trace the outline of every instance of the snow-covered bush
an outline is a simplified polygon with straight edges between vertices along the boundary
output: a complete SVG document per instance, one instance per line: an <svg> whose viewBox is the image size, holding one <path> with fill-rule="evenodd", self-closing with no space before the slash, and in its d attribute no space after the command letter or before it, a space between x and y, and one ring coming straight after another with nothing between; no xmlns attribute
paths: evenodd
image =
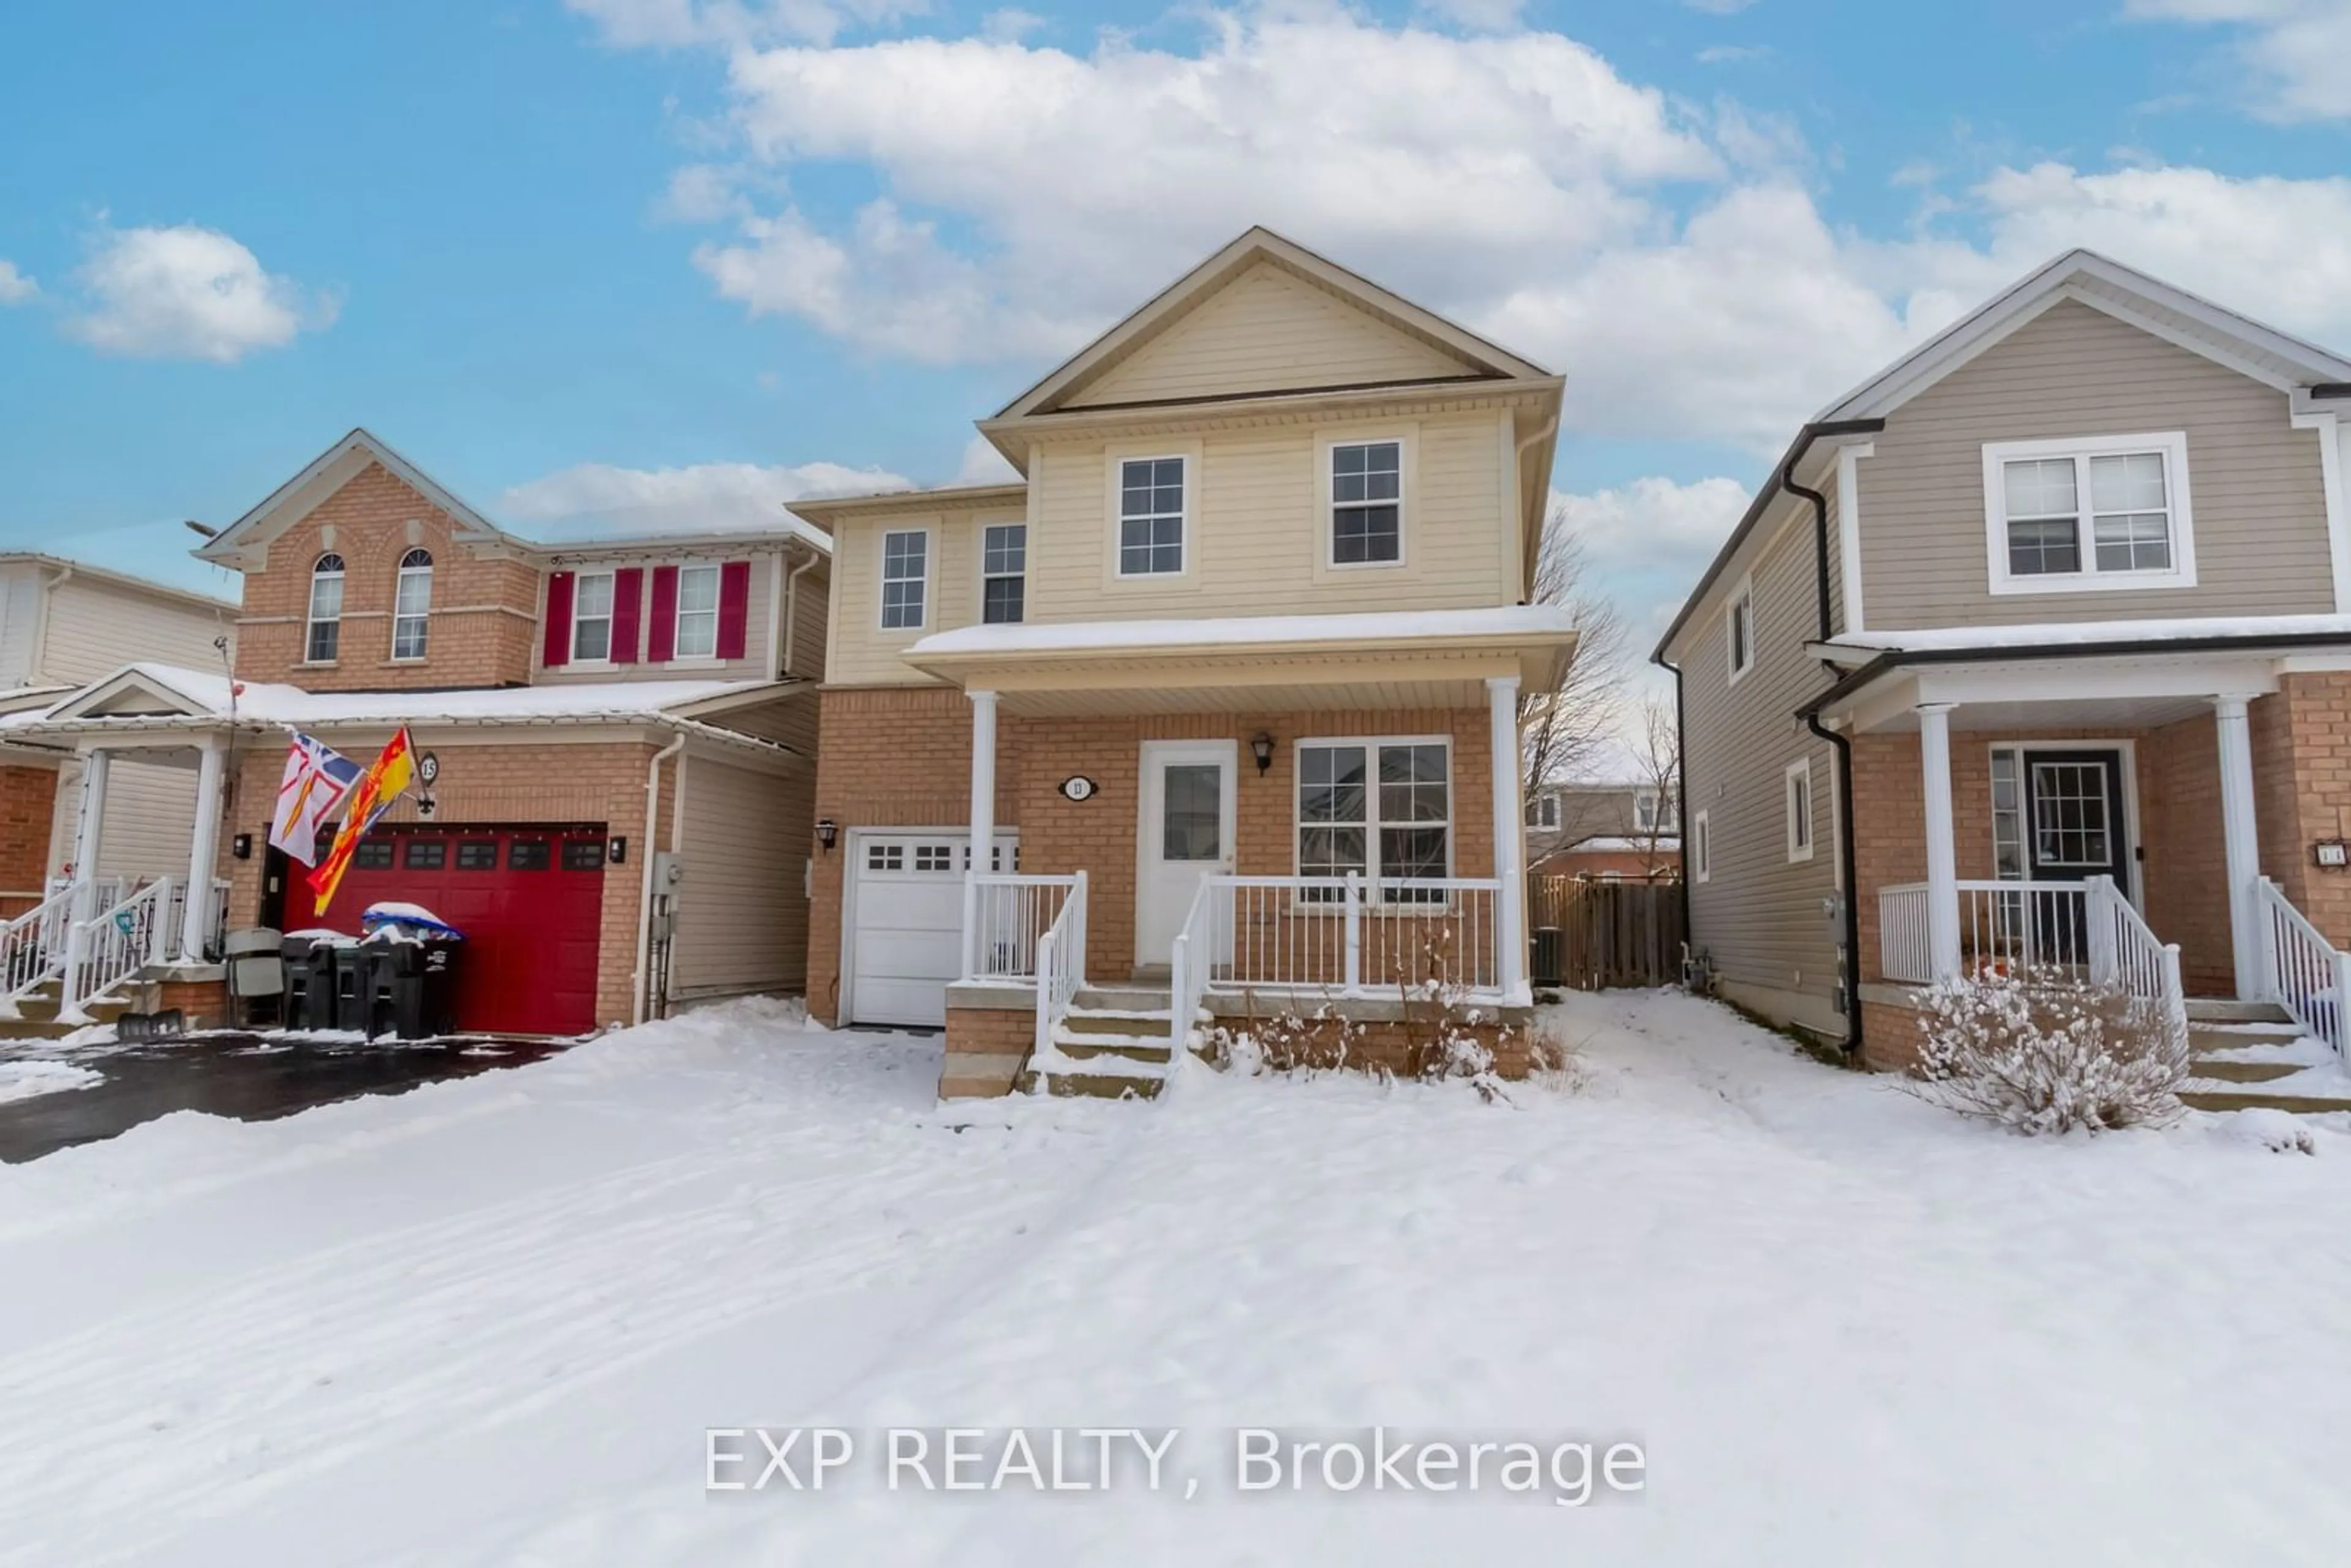
<svg viewBox="0 0 2351 1568"><path fill-rule="evenodd" d="M1427 927L1416 957L1409 966L1400 960L1396 974L1405 1045L1405 1074L1423 1081L1464 1080L1488 1101L1509 1099L1497 1068L1495 1045L1516 1042L1516 1026L1497 1023L1496 1016L1471 1004L1461 966L1455 961L1453 931L1448 924L1437 921Z"/></svg>
<svg viewBox="0 0 2351 1568"><path fill-rule="evenodd" d="M2012 973L1988 971L1938 984L1928 995L1916 1080L1922 1094L1938 1103L2030 1134L2110 1129L2169 1122L2182 1111L2177 1095L2189 1077L2190 1057L2185 1027L2159 1005L2054 967L2028 967Z"/></svg>
<svg viewBox="0 0 2351 1568"><path fill-rule="evenodd" d="M1337 1014L1328 1003L1308 1014L1282 1011L1262 1016L1256 1012L1253 998L1244 997L1245 1014L1237 1023L1215 1023L1202 1033L1203 1055L1218 1069L1255 1073L1311 1073L1343 1069L1350 1064L1363 1031L1360 1025Z"/></svg>

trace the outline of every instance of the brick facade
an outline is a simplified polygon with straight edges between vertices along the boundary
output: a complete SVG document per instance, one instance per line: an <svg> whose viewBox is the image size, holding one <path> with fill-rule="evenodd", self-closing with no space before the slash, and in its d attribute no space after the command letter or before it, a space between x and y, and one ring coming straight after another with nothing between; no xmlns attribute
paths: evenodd
<svg viewBox="0 0 2351 1568"><path fill-rule="evenodd" d="M0 767L0 918L13 917L37 904L45 888L58 774L54 767L8 765Z"/></svg>
<svg viewBox="0 0 2351 1568"><path fill-rule="evenodd" d="M1295 870L1294 740L1355 736L1443 736L1450 737L1454 874L1489 877L1493 866L1489 721L1484 709L1468 710L1284 712L1067 717L998 716L996 821L1019 831L1023 872L1053 874L1084 869L1090 878L1089 968L1094 980L1122 980L1141 965L1165 965L1166 956L1137 954L1134 930L1141 748L1144 740L1231 738L1238 749L1236 870L1242 874L1288 875ZM968 822L970 703L958 689L857 688L825 692L815 811L841 828L949 826ZM838 1021L845 843L818 857L811 918L810 1005L816 1017ZM1261 730L1276 739L1270 769L1259 776L1248 741ZM1100 787L1092 799L1073 803L1060 793L1062 780L1081 773ZM1366 974L1378 973L1377 956L1366 956Z"/></svg>
<svg viewBox="0 0 2351 1568"><path fill-rule="evenodd" d="M646 740L585 741L576 744L484 742L480 730L448 736L420 729L413 737L420 749L435 749L442 760L434 826L602 824L608 836L626 836L633 848L630 860L604 871L596 1015L601 1022L627 1022L632 1018L634 970L639 936L647 768L658 747ZM230 926L258 924L269 818L284 761L283 747L272 745L239 754L223 839L223 873L231 881ZM297 863L287 895L287 927L307 925L308 895ZM658 812L655 850L671 849L668 800L674 760L662 769L663 809ZM391 822L416 822L415 802L404 798L385 819ZM253 854L242 862L230 856L229 846L237 834L251 834ZM342 745L354 757L370 747Z"/></svg>
<svg viewBox="0 0 2351 1568"><path fill-rule="evenodd" d="M946 1014L945 1049L939 1089L941 1099L995 1097L1009 1093L1033 1048L1036 1014L1030 1009L950 1008Z"/></svg>
<svg viewBox="0 0 2351 1568"><path fill-rule="evenodd" d="M532 564L455 542L456 521L379 465L371 464L268 546L266 568L245 571L235 668L241 679L296 685L315 691L450 688L527 684L532 674L539 587L539 570ZM434 565L426 656L411 662L392 660L392 612L400 559L413 547L430 550ZM338 658L329 664L305 662L307 622L314 564L329 549L343 559L346 569Z"/></svg>
<svg viewBox="0 0 2351 1568"><path fill-rule="evenodd" d="M2251 704L2250 723L2262 870L2337 948L2351 948L2351 871L2315 866L2313 845L2319 840L2351 837L2351 673L2305 673L2282 676L2280 692Z"/></svg>

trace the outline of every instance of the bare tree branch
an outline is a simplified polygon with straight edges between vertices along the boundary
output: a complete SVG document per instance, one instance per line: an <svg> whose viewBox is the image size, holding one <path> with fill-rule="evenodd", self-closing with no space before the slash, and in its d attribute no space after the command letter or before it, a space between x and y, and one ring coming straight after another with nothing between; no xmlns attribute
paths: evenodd
<svg viewBox="0 0 2351 1568"><path fill-rule="evenodd" d="M1549 691L1521 693L1520 710L1524 784L1530 795L1545 783L1586 772L1604 754L1616 732L1622 707L1626 628L1617 607L1592 583L1586 552L1561 510L1554 510L1547 521L1536 573L1533 602L1563 606L1573 612L1579 634L1575 653L1559 685Z"/></svg>

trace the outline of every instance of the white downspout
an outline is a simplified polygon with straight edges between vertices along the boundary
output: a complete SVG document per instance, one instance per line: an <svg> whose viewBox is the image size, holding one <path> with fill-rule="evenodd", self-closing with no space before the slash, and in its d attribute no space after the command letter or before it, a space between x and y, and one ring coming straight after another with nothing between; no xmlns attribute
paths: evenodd
<svg viewBox="0 0 2351 1568"><path fill-rule="evenodd" d="M680 754L688 737L682 733L649 760L643 831L640 850L641 870L640 915L637 926L637 948L632 983L632 1024L643 1024L647 1009L651 938L650 923L655 859L654 843L658 824L658 789L662 764Z"/></svg>
<svg viewBox="0 0 2351 1568"><path fill-rule="evenodd" d="M811 549L808 559L790 571L785 581L783 642L778 669L781 674L792 674L792 656L796 643L798 593L800 578L826 558Z"/></svg>

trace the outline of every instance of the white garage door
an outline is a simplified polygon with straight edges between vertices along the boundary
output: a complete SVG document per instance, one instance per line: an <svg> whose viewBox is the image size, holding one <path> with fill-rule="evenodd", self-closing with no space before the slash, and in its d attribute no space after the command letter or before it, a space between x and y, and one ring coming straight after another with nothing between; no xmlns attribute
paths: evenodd
<svg viewBox="0 0 2351 1568"><path fill-rule="evenodd" d="M956 829L864 834L858 839L852 904L849 1017L855 1023L939 1028L945 1024L945 988L959 975L963 870L969 854L967 838ZM1017 869L1016 834L998 837L995 852L996 869Z"/></svg>

